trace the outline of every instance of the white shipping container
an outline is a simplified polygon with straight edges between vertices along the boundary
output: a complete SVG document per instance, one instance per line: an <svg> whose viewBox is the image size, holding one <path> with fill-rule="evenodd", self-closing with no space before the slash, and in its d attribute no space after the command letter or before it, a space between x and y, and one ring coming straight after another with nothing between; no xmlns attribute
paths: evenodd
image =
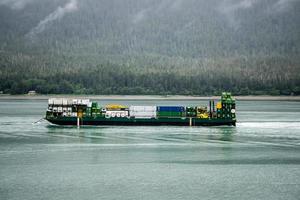
<svg viewBox="0 0 300 200"><path fill-rule="evenodd" d="M63 108L62 107L58 107L58 112L63 112Z"/></svg>
<svg viewBox="0 0 300 200"><path fill-rule="evenodd" d="M48 100L48 104L50 105L54 104L54 100L55 99L51 98L49 99Z"/></svg>
<svg viewBox="0 0 300 200"><path fill-rule="evenodd" d="M54 99L53 100L53 104L56 105L62 105L63 103L61 98L56 98Z"/></svg>
<svg viewBox="0 0 300 200"><path fill-rule="evenodd" d="M130 117L141 118L156 118L157 114L156 115L156 111L150 111L152 112L146 111L141 112L143 111L131 111L130 113Z"/></svg>
<svg viewBox="0 0 300 200"><path fill-rule="evenodd" d="M138 111L145 112L153 112L155 111L156 113L156 106L130 106L129 110L131 111L140 112Z"/></svg>
<svg viewBox="0 0 300 200"><path fill-rule="evenodd" d="M130 117L141 118L156 118L157 114L156 110L157 110L156 106L130 106L129 111L130 109Z"/></svg>
<svg viewBox="0 0 300 200"><path fill-rule="evenodd" d="M135 115L156 115L156 111L132 111L131 110L130 115L134 114Z"/></svg>
<svg viewBox="0 0 300 200"><path fill-rule="evenodd" d="M82 105L82 99L77 99L77 103L78 105Z"/></svg>
<svg viewBox="0 0 300 200"><path fill-rule="evenodd" d="M85 105L89 105L90 101L89 99L82 99L82 104Z"/></svg>
<svg viewBox="0 0 300 200"><path fill-rule="evenodd" d="M78 104L78 100L77 99L73 99L72 102L73 105L77 105Z"/></svg>
<svg viewBox="0 0 300 200"><path fill-rule="evenodd" d="M73 99L73 104L76 105L89 105L90 101L89 99Z"/></svg>
<svg viewBox="0 0 300 200"><path fill-rule="evenodd" d="M145 106L145 111L154 112L156 113L157 109L157 107L155 106Z"/></svg>
<svg viewBox="0 0 300 200"><path fill-rule="evenodd" d="M134 116L135 119L150 119L155 118L157 117L151 116Z"/></svg>
<svg viewBox="0 0 300 200"><path fill-rule="evenodd" d="M64 106L68 105L68 103L67 99L62 99L62 105L66 105Z"/></svg>
<svg viewBox="0 0 300 200"><path fill-rule="evenodd" d="M71 105L69 106L73 105L73 99L67 99L67 105Z"/></svg>

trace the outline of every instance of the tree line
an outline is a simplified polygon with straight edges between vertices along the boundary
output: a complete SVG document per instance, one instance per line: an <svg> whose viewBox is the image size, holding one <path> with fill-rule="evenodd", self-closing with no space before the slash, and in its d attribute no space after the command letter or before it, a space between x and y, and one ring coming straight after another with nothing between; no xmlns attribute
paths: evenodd
<svg viewBox="0 0 300 200"><path fill-rule="evenodd" d="M152 94L169 95L173 94L188 95L217 95L224 91L230 91L236 95L261 95L265 94L274 95L300 95L300 85L299 68L295 67L299 65L299 60L295 63L296 58L291 60L287 58L263 58L259 59L256 57L245 59L238 58L230 60L226 59L213 59L210 61L199 61L189 66L172 65L140 67L140 66L115 64L110 62L103 63L93 66L75 67L71 66L59 67L43 67L31 65L32 62L19 64L5 58L5 56L1 56L0 79L0 91L11 94L26 94L29 90L34 90L39 93L44 94L130 94L134 95L139 94ZM4 59L8 62L6 65Z"/></svg>

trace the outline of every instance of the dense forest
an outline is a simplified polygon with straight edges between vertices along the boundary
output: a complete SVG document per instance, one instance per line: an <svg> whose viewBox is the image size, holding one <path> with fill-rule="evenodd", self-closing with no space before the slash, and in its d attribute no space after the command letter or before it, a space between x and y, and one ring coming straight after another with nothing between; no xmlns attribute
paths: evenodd
<svg viewBox="0 0 300 200"><path fill-rule="evenodd" d="M11 94L26 94L30 89L42 94L161 94L206 95L219 94L222 90L230 91L237 95L262 94L279 95L300 95L300 1L294 0L129 0L0 0L0 92Z"/></svg>

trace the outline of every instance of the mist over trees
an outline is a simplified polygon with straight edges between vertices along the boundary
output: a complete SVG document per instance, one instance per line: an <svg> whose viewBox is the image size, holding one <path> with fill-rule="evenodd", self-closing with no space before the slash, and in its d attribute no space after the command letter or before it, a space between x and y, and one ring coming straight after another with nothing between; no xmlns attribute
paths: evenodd
<svg viewBox="0 0 300 200"><path fill-rule="evenodd" d="M238 94L300 95L300 1L294 0L108 0L0 0L0 91L13 94L22 94L32 90L45 94L63 93L92 94L170 94L203 95L217 94L225 90Z"/></svg>

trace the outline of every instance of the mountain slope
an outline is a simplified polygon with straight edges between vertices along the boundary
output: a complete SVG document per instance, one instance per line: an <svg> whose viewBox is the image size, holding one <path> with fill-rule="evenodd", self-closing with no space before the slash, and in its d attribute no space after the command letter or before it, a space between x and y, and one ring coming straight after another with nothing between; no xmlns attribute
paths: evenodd
<svg viewBox="0 0 300 200"><path fill-rule="evenodd" d="M44 93L89 93L106 94L110 93L129 94L211 94L226 90L230 90L237 94L299 94L300 76L300 27L300 2L296 0L169 0L69 0L0 0L0 81L0 90L11 93L24 93L31 89Z"/></svg>

